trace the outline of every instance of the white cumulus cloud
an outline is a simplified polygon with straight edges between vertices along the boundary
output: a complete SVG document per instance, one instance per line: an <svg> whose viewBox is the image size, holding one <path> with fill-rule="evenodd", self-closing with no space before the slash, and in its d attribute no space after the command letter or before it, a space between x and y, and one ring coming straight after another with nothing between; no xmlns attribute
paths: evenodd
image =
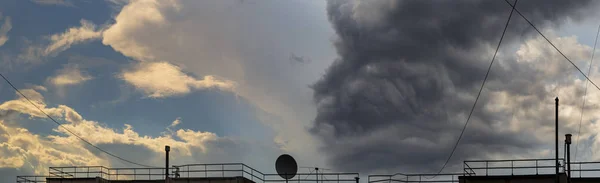
<svg viewBox="0 0 600 183"><path fill-rule="evenodd" d="M87 41L101 38L102 34L102 30L97 30L96 25L86 20L80 20L81 26L79 27L73 27L69 29L62 33L51 35L50 38L51 44L47 46L44 50L43 55L48 55L63 51L71 47L72 43L73 44L81 43Z"/></svg>
<svg viewBox="0 0 600 183"><path fill-rule="evenodd" d="M9 38L7 34L12 28L11 20L10 17L5 17L4 23L0 26L0 46L4 45L8 40ZM2 16L0 16L0 21L2 18Z"/></svg>
<svg viewBox="0 0 600 183"><path fill-rule="evenodd" d="M147 37L155 35L159 29L148 29L142 32L133 32L130 30L143 29L149 25L158 26L168 26L165 18L161 10L167 8L174 7L176 3L175 1L131 1L130 3L124 6L120 13L116 16L115 21L118 22L103 32L103 44L112 46L115 50L119 50L123 55L135 58L139 60L150 60L154 59L153 54L147 54L153 50L145 45L146 44L130 41L126 41L131 34L141 37ZM171 34L167 32L162 32L165 37Z"/></svg>
<svg viewBox="0 0 600 183"><path fill-rule="evenodd" d="M28 101L18 93L16 93L17 99L4 102L4 103L0 104L0 111L4 110L6 111L10 110L29 115L32 117L36 117L40 118L47 117ZM19 91L24 95L27 96L28 99L39 107L44 110L45 113L51 116L56 117L62 117L61 109L57 108L46 108L46 104L44 101L44 97L38 92L32 89L23 89Z"/></svg>
<svg viewBox="0 0 600 183"><path fill-rule="evenodd" d="M59 105L55 107L51 107L46 104L42 95L30 89L23 89L23 93L36 102L40 108L62 123L62 127L52 129L56 134L44 135L37 134L19 126L19 118L7 118L6 112L17 112L11 115L26 115L35 120L46 118L31 104L25 103L24 99L19 97L14 100L10 100L0 104L0 131L0 156L4 157L0 161L0 168L12 168L19 169L22 174L48 175L48 167L53 166L96 165L109 166L132 166L100 153L69 132L74 133L93 144L122 157L139 163L160 166L165 144L172 147L173 164L185 164L191 161L204 162L222 162L231 160L242 162L245 157L254 156L250 154L224 154L220 152L234 153L247 151L247 148L256 148L261 149L261 153L270 153L274 156L277 152L275 148L243 140L217 136L215 133L188 129L180 129L172 133L163 133L159 136L140 135L131 125L125 124L122 129L113 129L99 122L86 119L71 107L64 105ZM138 154L127 153L134 151L146 154L142 157ZM180 120L176 119L171 126L175 126Z"/></svg>
<svg viewBox="0 0 600 183"><path fill-rule="evenodd" d="M19 58L29 62L36 62L41 59L45 57L51 56L55 56L60 53L68 49L73 45L84 43L94 40L102 38L102 29L98 29L96 25L89 21L84 19L80 20L80 21L81 26L76 26L69 28L63 32L49 35L44 37L46 42L41 42L33 43L27 40L25 43L27 46L22 49L22 53L19 54Z"/></svg>
<svg viewBox="0 0 600 183"><path fill-rule="evenodd" d="M158 98L187 94L193 90L215 88L227 91L232 91L236 83L228 80L218 79L214 76L205 76L201 79L197 79L182 72L181 68L166 62L141 62L132 69L128 70L124 70L120 77L127 82L151 97Z"/></svg>
<svg viewBox="0 0 600 183"><path fill-rule="evenodd" d="M111 0L121 9L114 17L114 24L98 29L91 24L82 23L82 27L74 27L60 34L49 45L33 46L25 50L25 55L31 55L35 58L54 55L74 45L89 40L102 39L103 44L111 47L116 51L141 63L133 69L124 70L119 77L149 97L156 98L184 95L194 91L209 88L217 88L230 92L235 81L235 94L245 98L259 109L256 115L264 122L277 131L278 137L274 140L284 149L301 154L303 158L315 163L322 162L315 145L315 139L304 130L314 118L312 91L308 86L322 74L322 70L333 60L333 56L328 54L328 49L333 52L328 38L334 33L332 29L319 29L315 31L297 31L310 27L329 27L325 13L325 2L283 1L271 1L267 3L258 3L248 6L235 0L211 1L199 1L153 0L137 1ZM289 67L288 54L299 50L306 50L320 55L310 57L324 62L315 62L303 70ZM285 10L293 7L302 7L314 14L322 14L317 21L307 19L304 12L290 12ZM182 72L183 70L203 78L197 78ZM89 35L87 36L59 36L61 35ZM299 44L280 44L294 42ZM186 66L180 68L173 65Z"/></svg>
<svg viewBox="0 0 600 183"><path fill-rule="evenodd" d="M170 127L174 127L179 124L181 123L181 118L176 118L178 119L174 120L170 126Z"/></svg>
<svg viewBox="0 0 600 183"><path fill-rule="evenodd" d="M89 80L93 78L92 77L86 74L81 72L79 68L75 66L68 66L58 71L56 75L49 78L48 77L48 81L52 84L56 86L62 86L79 84Z"/></svg>
<svg viewBox="0 0 600 183"><path fill-rule="evenodd" d="M216 75L236 82L235 93L247 100L259 109L256 115L265 123L277 131L278 138L273 140L280 144L282 148L301 155L303 159L316 163L323 162L317 152L315 139L304 130L314 119L314 109L311 90L308 86L318 79L327 65L333 61L333 52L329 38L333 33L325 15L325 2L317 1L268 1L251 5L232 0L212 1L171 1L149 0L147 1L130 1L124 5L115 17L115 23L107 27L103 33L102 43L135 60L147 62L166 61L173 64L185 66L184 70L199 76L207 76ZM289 53L304 50L311 59L320 61L309 65L303 70L289 66ZM180 87L159 87L165 90L140 90L149 95L161 96L161 92L157 93L148 91L162 91L183 94L188 93L189 86L181 83ZM319 16L307 18L305 12L291 12L286 10L299 7ZM310 31L302 31L307 27L326 27ZM157 84L146 84L151 87Z"/></svg>

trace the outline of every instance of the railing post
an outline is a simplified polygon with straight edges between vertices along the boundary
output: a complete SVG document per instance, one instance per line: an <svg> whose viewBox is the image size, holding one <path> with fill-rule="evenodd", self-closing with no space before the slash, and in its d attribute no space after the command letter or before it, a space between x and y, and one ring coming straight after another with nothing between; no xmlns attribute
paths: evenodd
<svg viewBox="0 0 600 183"><path fill-rule="evenodd" d="M466 162L463 162L463 169L464 173L463 171L463 176L466 176L467 171L466 166Z"/></svg>
<svg viewBox="0 0 600 183"><path fill-rule="evenodd" d="M89 169L89 165L87 168L87 176L89 179L89 172L90 174Z"/></svg>
<svg viewBox="0 0 600 183"><path fill-rule="evenodd" d="M536 158L535 162L536 164L535 168L536 166L536 175L538 175L538 161Z"/></svg>
<svg viewBox="0 0 600 183"><path fill-rule="evenodd" d="M134 178L132 179L136 180L137 178L136 169L132 169L134 170Z"/></svg>
<svg viewBox="0 0 600 183"><path fill-rule="evenodd" d="M224 174L225 173L224 168L224 164L222 164L222 177L225 177Z"/></svg>
<svg viewBox="0 0 600 183"><path fill-rule="evenodd" d="M485 161L486 165L486 176L488 176L488 168L489 170L488 165L488 161Z"/></svg>
<svg viewBox="0 0 600 183"><path fill-rule="evenodd" d="M204 167L205 165L205 179L207 176L207 171L208 173L207 169L207 165L205 163Z"/></svg>
<svg viewBox="0 0 600 183"><path fill-rule="evenodd" d="M514 162L515 161L511 160L511 175L514 175Z"/></svg>
<svg viewBox="0 0 600 183"><path fill-rule="evenodd" d="M116 169L116 180L118 180L119 173L119 169Z"/></svg>

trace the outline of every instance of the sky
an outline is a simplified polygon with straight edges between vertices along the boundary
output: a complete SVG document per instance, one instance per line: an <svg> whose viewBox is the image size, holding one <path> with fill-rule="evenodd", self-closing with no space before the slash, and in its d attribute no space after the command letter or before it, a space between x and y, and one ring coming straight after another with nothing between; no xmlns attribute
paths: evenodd
<svg viewBox="0 0 600 183"><path fill-rule="evenodd" d="M5 82L0 85L0 175L2 182L14 181L15 175L45 175L49 166L100 165L111 167L137 167L106 155L78 139L72 132L107 151L134 162L156 166L163 166L165 144L171 146L171 164L240 162L265 172L274 172L274 161L280 153L293 155L301 167L319 167L341 172L378 173L434 173L443 165L457 140L479 90L511 10L510 6L501 1L477 1L313 0L264 1L248 0L194 1L189 0L1 0L0 6L0 72L36 105L32 105ZM459 172L464 159L548 158L554 157L554 97L560 97L560 134L574 133L573 158L577 161L599 160L600 138L596 138L600 124L596 124L600 107L599 89L593 85L525 21L516 12L511 18L503 41L472 116L457 149L444 172ZM598 63L590 63L598 24L595 1L546 1L518 1L517 8L579 68L600 84ZM61 128L38 110L36 106L62 124Z"/></svg>

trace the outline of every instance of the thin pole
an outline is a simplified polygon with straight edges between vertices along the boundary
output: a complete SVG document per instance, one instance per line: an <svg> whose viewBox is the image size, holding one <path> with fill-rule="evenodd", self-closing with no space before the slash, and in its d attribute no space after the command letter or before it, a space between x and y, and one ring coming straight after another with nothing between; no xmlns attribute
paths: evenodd
<svg viewBox="0 0 600 183"><path fill-rule="evenodd" d="M166 157L165 172L165 179L166 181L169 177L169 156L170 146L165 146Z"/></svg>
<svg viewBox="0 0 600 183"><path fill-rule="evenodd" d="M568 182L571 182L571 172L572 174L571 167L570 154L571 136L573 135L569 134L566 134L565 137L566 137L565 141L566 147L567 160L568 176Z"/></svg>
<svg viewBox="0 0 600 183"><path fill-rule="evenodd" d="M316 183L320 182L319 181L318 176L319 175L318 172L318 168L315 168L316 174Z"/></svg>
<svg viewBox="0 0 600 183"><path fill-rule="evenodd" d="M486 176L488 176L488 161L484 162L486 163Z"/></svg>
<svg viewBox="0 0 600 183"><path fill-rule="evenodd" d="M555 183L559 183L559 164L558 155L559 151L558 142L558 134L559 129L558 125L559 119L558 120L559 100L557 96L555 99L555 174L556 172L555 179Z"/></svg>
<svg viewBox="0 0 600 183"><path fill-rule="evenodd" d="M568 175L569 181L571 177L571 172L570 157L570 145L567 145L567 161Z"/></svg>

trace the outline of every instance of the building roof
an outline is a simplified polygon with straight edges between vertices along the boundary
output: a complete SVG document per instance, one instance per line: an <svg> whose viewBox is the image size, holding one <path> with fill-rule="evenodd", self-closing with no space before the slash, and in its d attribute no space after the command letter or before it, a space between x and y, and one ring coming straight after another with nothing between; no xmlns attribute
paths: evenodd
<svg viewBox="0 0 600 183"><path fill-rule="evenodd" d="M17 176L17 182L47 182L47 180L66 179L97 179L115 181L133 181L138 180L142 181L155 180L165 180L165 168L112 168L101 166L70 166L66 167L49 167L49 175L45 176ZM249 166L242 163L224 163L220 164L191 164L174 166L169 168L169 178L176 179L208 179L212 180L223 179L236 179L258 183L273 182L285 182L285 180L275 173L264 173ZM298 173L288 182L300 182L311 181L343 183L356 183L356 177L360 177L358 173L332 173L314 172L312 173Z"/></svg>

